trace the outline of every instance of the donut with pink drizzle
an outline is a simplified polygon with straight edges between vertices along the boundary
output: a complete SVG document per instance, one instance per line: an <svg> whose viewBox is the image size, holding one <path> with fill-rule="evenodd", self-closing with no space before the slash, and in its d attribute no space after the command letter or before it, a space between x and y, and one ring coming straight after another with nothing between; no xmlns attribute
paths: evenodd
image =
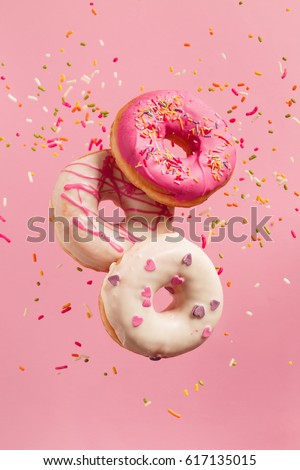
<svg viewBox="0 0 300 470"><path fill-rule="evenodd" d="M155 200L166 205L189 207L203 202L213 193L224 185L230 178L235 166L236 156L235 143L223 119L208 106L188 91L184 92L176 90L161 90L146 93L132 100L119 111L113 124L111 134L111 148L118 165L129 180ZM183 157L175 155L175 143L187 154Z"/></svg>
<svg viewBox="0 0 300 470"><path fill-rule="evenodd" d="M131 351L148 357L153 360L175 356L191 351L201 345L211 334L221 315L223 303L222 286L214 265L201 248L184 238L178 239L178 233L159 234L156 243L148 239L135 245L127 251L119 262L112 264L104 280L99 300L100 314L106 330L118 344ZM169 306L161 312L157 312L152 303L157 291L163 287L169 291L173 298Z"/></svg>
<svg viewBox="0 0 300 470"><path fill-rule="evenodd" d="M60 174L56 183L52 196L52 206L54 210L54 217L56 237L63 249L82 265L98 271L108 271L110 265L123 256L124 252L136 242L144 239L154 233L166 232L171 225L173 210L152 200L141 190L132 185L117 167L114 159L109 151L105 150L84 156L67 165ZM98 210L99 202L109 200L124 211L126 217L116 221L107 219Z"/></svg>

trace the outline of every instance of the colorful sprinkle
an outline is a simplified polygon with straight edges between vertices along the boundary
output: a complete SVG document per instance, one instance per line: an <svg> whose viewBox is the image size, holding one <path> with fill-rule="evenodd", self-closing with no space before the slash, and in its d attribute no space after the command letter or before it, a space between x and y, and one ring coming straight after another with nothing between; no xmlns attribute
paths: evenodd
<svg viewBox="0 0 300 470"><path fill-rule="evenodd" d="M173 416L177 418L181 418L181 415L178 413L177 413L171 409L166 410Z"/></svg>
<svg viewBox="0 0 300 470"><path fill-rule="evenodd" d="M208 327L205 327L202 333L202 338L207 338L211 335L212 331L212 328L210 326L206 326Z"/></svg>
<svg viewBox="0 0 300 470"><path fill-rule="evenodd" d="M220 302L216 300L212 300L210 303L210 308L213 312L214 311L219 307L220 303Z"/></svg>
<svg viewBox="0 0 300 470"><path fill-rule="evenodd" d="M108 276L108 281L112 284L110 285L117 286L120 281L120 279L119 275L113 275L109 277Z"/></svg>
<svg viewBox="0 0 300 470"><path fill-rule="evenodd" d="M149 287L145 287L141 293L142 296L146 298L150 298L152 294L151 288Z"/></svg>
<svg viewBox="0 0 300 470"><path fill-rule="evenodd" d="M251 116L255 114L258 110L258 108L256 105L252 111L246 113L246 116Z"/></svg>
<svg viewBox="0 0 300 470"><path fill-rule="evenodd" d="M183 284L185 282L184 278L177 275L175 275L171 280L171 284L175 286L177 286Z"/></svg>
<svg viewBox="0 0 300 470"><path fill-rule="evenodd" d="M143 322L143 318L138 316L133 316L132 319L132 323L133 327L137 327L141 325Z"/></svg>
<svg viewBox="0 0 300 470"><path fill-rule="evenodd" d="M192 310L192 315L197 318L203 318L205 315L205 309L203 305L195 305Z"/></svg>
<svg viewBox="0 0 300 470"><path fill-rule="evenodd" d="M70 311L72 308L71 306L67 306L67 307L61 310L61 314L64 314Z"/></svg>
<svg viewBox="0 0 300 470"><path fill-rule="evenodd" d="M145 298L142 304L142 306L147 308L150 307L151 307L152 303L151 305L151 300L149 298Z"/></svg>
<svg viewBox="0 0 300 470"><path fill-rule="evenodd" d="M145 263L144 269L149 272L155 271L156 269L156 265L153 259L150 259L146 260L146 265Z"/></svg>
<svg viewBox="0 0 300 470"><path fill-rule="evenodd" d="M188 266L190 266L192 263L192 257L191 253L189 253L185 255L182 259L182 263Z"/></svg>

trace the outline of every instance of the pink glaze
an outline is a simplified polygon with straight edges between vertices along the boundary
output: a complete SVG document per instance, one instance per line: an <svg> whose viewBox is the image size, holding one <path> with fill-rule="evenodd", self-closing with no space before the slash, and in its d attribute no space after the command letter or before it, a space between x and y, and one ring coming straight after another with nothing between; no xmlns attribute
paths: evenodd
<svg viewBox="0 0 300 470"><path fill-rule="evenodd" d="M228 130L225 122L209 107L189 92L181 92L177 90L160 90L146 93L138 97L130 103L122 114L116 133L117 144L122 158L144 178L159 189L163 189L179 201L190 201L209 194L225 183L231 175L235 166L236 154L234 140ZM180 140L187 153L187 158L179 158L172 154L172 143L173 137L176 144L176 138Z"/></svg>

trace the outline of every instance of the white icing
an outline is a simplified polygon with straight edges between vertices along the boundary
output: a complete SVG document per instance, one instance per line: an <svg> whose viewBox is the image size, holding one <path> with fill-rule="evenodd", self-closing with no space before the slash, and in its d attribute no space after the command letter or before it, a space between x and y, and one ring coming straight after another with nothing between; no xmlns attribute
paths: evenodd
<svg viewBox="0 0 300 470"><path fill-rule="evenodd" d="M64 223L56 221L55 226L56 237L63 249L84 266L100 271L108 271L110 264L119 259L130 246L136 241L136 237L148 237L153 234L167 231L166 222L167 218L172 216L174 211L168 207L151 200L144 192L131 184L120 171L109 151L105 150L87 155L76 160L70 164L60 173L53 192L52 201L55 217L64 217L65 223L68 229L64 231ZM115 230L116 225L105 220L101 222L97 221L99 203L104 200L110 200L117 206L123 208L125 215L125 220L120 225L119 235ZM134 225L128 220L137 219L143 216L144 226L138 222ZM95 233L87 241L87 230ZM137 227L144 228L142 232L135 231ZM124 237L120 242L118 235Z"/></svg>
<svg viewBox="0 0 300 470"><path fill-rule="evenodd" d="M136 244L126 252L119 263L113 263L104 281L100 295L103 303L106 317L124 348L139 354L150 357L170 357L185 353L201 345L210 334L221 316L223 301L222 286L213 264L203 250L186 239L178 240L178 234L159 234L157 242L145 241ZM157 313L153 306L153 298L155 294L162 287L172 287L175 292L171 303L163 312ZM201 315L202 311L204 306L205 315L201 318L193 316L193 311ZM151 305L143 306L145 299L150 299ZM118 282L110 282L111 275L115 281L119 276ZM192 263L188 266L190 258L187 254L191 255ZM140 323L137 327L132 324ZM183 259L189 261L184 264Z"/></svg>

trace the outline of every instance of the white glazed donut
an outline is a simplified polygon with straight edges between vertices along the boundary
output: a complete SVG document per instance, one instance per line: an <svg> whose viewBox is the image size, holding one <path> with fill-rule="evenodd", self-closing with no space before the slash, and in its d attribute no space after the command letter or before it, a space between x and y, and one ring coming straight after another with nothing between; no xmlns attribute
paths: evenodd
<svg viewBox="0 0 300 470"><path fill-rule="evenodd" d="M176 356L192 350L201 345L211 334L221 315L223 302L222 287L218 275L212 262L202 249L184 238L178 241L178 233L158 235L157 243L146 240L135 245L127 251L119 262L113 264L105 278L99 299L99 307L104 326L113 339L126 349L148 357L153 360ZM156 312L153 305L154 294L163 286L174 296L171 304L161 313Z"/></svg>
<svg viewBox="0 0 300 470"><path fill-rule="evenodd" d="M141 190L131 184L118 168L109 150L105 150L84 156L67 165L60 173L53 192L51 204L54 209L56 238L64 250L84 266L99 271L108 271L110 265L119 259L130 246L141 237L149 237L151 233L168 232L167 227L174 212L166 206L152 200ZM99 203L104 200L110 200L117 206L122 208L125 214L125 220L119 224L108 222L99 215L98 208ZM133 230L140 230L136 237Z"/></svg>

